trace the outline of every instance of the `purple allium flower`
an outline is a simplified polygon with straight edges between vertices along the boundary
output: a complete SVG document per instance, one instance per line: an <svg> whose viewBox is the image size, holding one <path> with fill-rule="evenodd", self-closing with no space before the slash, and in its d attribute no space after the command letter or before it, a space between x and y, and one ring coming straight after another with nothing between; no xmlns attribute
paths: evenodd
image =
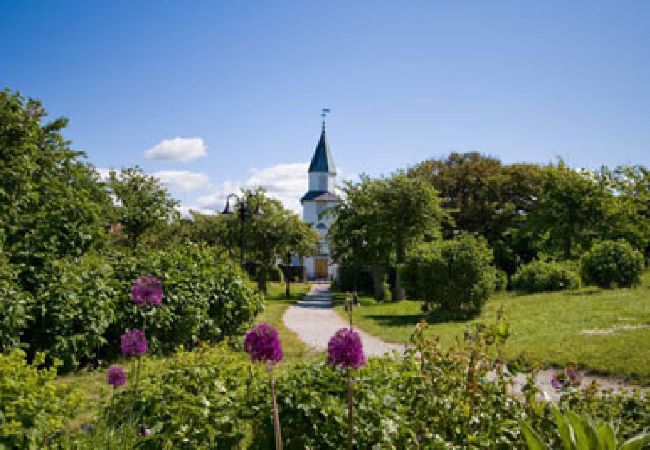
<svg viewBox="0 0 650 450"><path fill-rule="evenodd" d="M366 360L363 350L363 346L359 334L350 328L341 328L333 335L328 344L328 363L336 366L356 369L365 364Z"/></svg>
<svg viewBox="0 0 650 450"><path fill-rule="evenodd" d="M121 338L121 350L124 355L129 356L140 356L146 353L148 349L148 345L144 331L137 329L133 329L127 331Z"/></svg>
<svg viewBox="0 0 650 450"><path fill-rule="evenodd" d="M151 305L152 306L157 306L161 304L163 295L162 282L150 275L146 275L138 278L133 284L131 290L131 296L134 303L141 306Z"/></svg>
<svg viewBox="0 0 650 450"><path fill-rule="evenodd" d="M107 383L115 388L121 386L123 386L126 382L126 376L125 369L121 366L117 365L113 365L108 368L107 375Z"/></svg>
<svg viewBox="0 0 650 450"><path fill-rule="evenodd" d="M551 386L557 390L561 390L566 388L570 386L579 386L582 380L582 377L578 371L573 368L568 368L565 370L557 370L552 377L550 381Z"/></svg>
<svg viewBox="0 0 650 450"><path fill-rule="evenodd" d="M263 361L273 363L277 363L283 359L283 353L278 332L275 328L265 323L261 323L255 327L245 335L244 348L247 353L249 353L253 361Z"/></svg>

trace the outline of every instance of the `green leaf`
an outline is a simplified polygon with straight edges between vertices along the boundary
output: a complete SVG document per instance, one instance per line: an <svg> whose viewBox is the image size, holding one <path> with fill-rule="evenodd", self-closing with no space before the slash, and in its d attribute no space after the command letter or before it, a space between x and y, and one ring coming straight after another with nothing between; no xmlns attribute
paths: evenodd
<svg viewBox="0 0 650 450"><path fill-rule="evenodd" d="M520 421L519 425L526 441L529 450L544 450L548 448L542 439L532 428L528 423L524 421Z"/></svg>
<svg viewBox="0 0 650 450"><path fill-rule="evenodd" d="M632 438L623 443L620 447L620 450L641 450L646 444L650 444L650 433L644 433L646 434L639 435Z"/></svg>

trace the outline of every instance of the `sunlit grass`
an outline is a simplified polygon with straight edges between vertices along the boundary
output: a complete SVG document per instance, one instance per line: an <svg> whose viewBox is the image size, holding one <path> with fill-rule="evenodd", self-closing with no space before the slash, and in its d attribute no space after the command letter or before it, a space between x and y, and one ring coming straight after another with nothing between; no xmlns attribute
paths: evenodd
<svg viewBox="0 0 650 450"><path fill-rule="evenodd" d="M355 308L354 319L356 326L389 342L403 343L407 341L416 323L423 317L429 322L429 333L439 336L443 344L452 346L470 323L480 322L489 323L494 321L499 308L503 307L511 332L505 350L505 357L512 358L523 356L526 361L537 362L547 366L563 366L572 362L593 372L635 380L644 384L650 384L650 273L646 273L641 286L633 289L604 290L596 288L585 288L567 292L545 293L529 295L499 294L489 300L481 315L475 319L464 321L451 321L438 311L426 315L421 312L421 302L414 301L392 302ZM610 330L599 334L586 334L590 330ZM343 306L339 305L335 309L346 318Z"/></svg>

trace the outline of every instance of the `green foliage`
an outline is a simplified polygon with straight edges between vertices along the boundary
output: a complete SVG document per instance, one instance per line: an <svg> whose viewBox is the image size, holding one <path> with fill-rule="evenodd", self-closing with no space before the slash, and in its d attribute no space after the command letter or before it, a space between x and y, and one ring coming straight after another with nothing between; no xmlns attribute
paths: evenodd
<svg viewBox="0 0 650 450"><path fill-rule="evenodd" d="M106 335L109 327L116 322L119 298L125 294L119 291L119 285L115 279L116 275L108 259L93 255L88 255L81 258L57 260L48 265L47 272L47 279L43 279L36 296L35 315L31 333L32 350L38 350L46 352L48 356L62 360L64 370L69 370L91 362L96 362L106 353Z"/></svg>
<svg viewBox="0 0 650 450"><path fill-rule="evenodd" d="M21 289L18 278L18 270L8 263L7 259L0 252L0 352L10 349L18 345L23 334L31 317L31 309L33 301L32 296Z"/></svg>
<svg viewBox="0 0 650 450"><path fill-rule="evenodd" d="M505 291L508 287L508 279L507 274L504 270L497 269L496 271L495 282L495 291L500 292Z"/></svg>
<svg viewBox="0 0 650 450"><path fill-rule="evenodd" d="M358 184L348 183L344 186L344 200L332 211L336 218L330 230L331 250L336 260L341 264L353 266L373 266L374 289L376 300L383 300L383 277L393 259L397 265L403 263L407 250L421 240L434 238L439 235L440 222L446 217L441 208L436 191L424 180L399 173L389 178L378 178L374 179L364 176ZM398 274L393 287L393 300L403 299L400 277Z"/></svg>
<svg viewBox="0 0 650 450"><path fill-rule="evenodd" d="M435 304L444 310L467 315L474 315L480 313L482 307L495 288L496 270L492 265L492 253L484 239L465 234L452 239L422 244L414 249L408 256L403 271L406 286L410 297L424 300L429 309Z"/></svg>
<svg viewBox="0 0 650 450"><path fill-rule="evenodd" d="M555 419L562 448L570 450L640 450L650 443L650 434L641 434L626 441L619 445L614 427L609 422L594 422L586 415L579 415L569 410L564 414L557 408L552 408ZM545 450L552 447L546 445L543 438L526 422L522 421L520 425L528 448L532 450Z"/></svg>
<svg viewBox="0 0 650 450"><path fill-rule="evenodd" d="M84 399L80 391L64 388L55 383L56 373L56 365L39 370L44 361L44 355L38 353L33 362L28 365L24 352L17 349L5 354L0 353L0 448L45 448L68 423L75 415Z"/></svg>
<svg viewBox="0 0 650 450"><path fill-rule="evenodd" d="M630 287L639 284L644 265L642 253L634 249L628 242L622 241L604 241L597 243L586 253L581 257L581 274L585 283L605 288L610 288L614 286L623 287Z"/></svg>
<svg viewBox="0 0 650 450"><path fill-rule="evenodd" d="M191 352L179 351L164 370L158 372L144 367L145 376L140 383L137 396L134 400L132 390L121 391L116 398L114 410L106 410L106 418L117 417L110 425L118 426L128 418L132 409L136 422L152 430L152 435L141 444L146 448L237 448L254 429L253 425L258 421L270 420L270 415L259 414L267 408L264 403L268 398L268 383L259 367L253 367L243 354L230 352L225 345L214 348L203 347Z"/></svg>
<svg viewBox="0 0 650 450"><path fill-rule="evenodd" d="M263 308L263 298L248 285L246 275L233 262L218 259L209 249L202 249L190 244L183 246L172 246L166 250L128 251L110 256L87 255L81 258L56 261L49 265L36 298L35 319L28 333L33 350L44 351L48 356L62 359L66 370L112 358L119 353L119 338L127 328L142 328L145 322L151 353L173 351L179 344L190 347L202 340L217 342L227 337L240 335ZM129 291L134 280L143 274L151 274L163 281L164 297L161 307L145 308L133 304Z"/></svg>
<svg viewBox="0 0 650 450"><path fill-rule="evenodd" d="M157 178L145 174L138 166L122 169L119 175L114 171L110 171L110 178L108 185L112 194L118 203L113 206L113 218L115 222L120 224L132 247L136 247L142 236L147 232L164 225L168 222L178 217L178 213L175 208L179 203L171 198L167 190L161 186Z"/></svg>
<svg viewBox="0 0 650 450"><path fill-rule="evenodd" d="M18 94L5 90L0 93L0 199L0 244L12 263L19 263L22 272L23 287L30 292L34 292L35 278L46 260L67 256L78 256L94 246L102 245L104 235L105 212L111 208L111 201L92 167L82 160L84 153L72 150L62 134L67 122L63 117L48 123L42 123L46 113L40 102L32 99L28 100Z"/></svg>
<svg viewBox="0 0 650 450"><path fill-rule="evenodd" d="M108 330L108 340L115 348L120 336L126 328L141 327L146 317L147 333L152 350L172 351L179 345L193 346L199 340L219 341L228 336L240 335L263 308L263 297L255 292L247 283L247 277L233 261L217 259L209 249L201 249L192 245L170 247L166 250L138 251L132 254L117 256L115 263L115 273L120 284L116 321ZM130 300L130 286L134 279L144 274L151 274L163 282L164 296L161 306L149 309L139 307Z"/></svg>
<svg viewBox="0 0 650 450"><path fill-rule="evenodd" d="M565 262L549 261L541 261L537 260L525 265L521 266L512 279L514 290L531 293L536 292L556 291L568 289L573 289L579 287L580 282L580 278L574 265Z"/></svg>

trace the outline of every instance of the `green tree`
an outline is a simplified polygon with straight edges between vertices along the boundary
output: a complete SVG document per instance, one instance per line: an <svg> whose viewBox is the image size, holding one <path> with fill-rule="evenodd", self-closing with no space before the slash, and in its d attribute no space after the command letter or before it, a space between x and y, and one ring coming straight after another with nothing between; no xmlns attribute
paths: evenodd
<svg viewBox="0 0 650 450"><path fill-rule="evenodd" d="M176 208L179 203L171 197L168 192L155 177L147 175L138 167L122 168L119 175L114 171L110 171L109 184L110 190L114 197L115 203L114 208L114 218L121 226L128 239L130 246L135 248L144 234L179 218L179 214Z"/></svg>
<svg viewBox="0 0 650 450"><path fill-rule="evenodd" d="M615 201L607 183L602 181L597 175L588 171L578 171L568 167L561 161L556 165L550 165L545 168L543 174L542 191L536 205L533 209L528 224L531 228L539 233L543 233L543 239L549 251L560 251L565 259L570 259L573 255L575 249L584 250L588 249L593 241L602 235L602 230L608 218Z"/></svg>
<svg viewBox="0 0 650 450"><path fill-rule="evenodd" d="M383 289L382 274L394 263L398 267L404 262L407 249L412 245L422 239L436 237L439 233L441 220L445 217L435 190L429 183L419 178L409 177L402 173L398 173L389 178L378 178L374 179L364 176L358 184L347 183L344 188L345 200L332 212L336 215L336 220L331 230L333 253L340 262L364 263L372 266L375 280L375 298L383 299ZM393 300L400 300L404 298L399 271L397 269L393 291Z"/></svg>
<svg viewBox="0 0 650 450"><path fill-rule="evenodd" d="M257 211L257 214L252 214L247 219L244 225L245 254L259 265L257 277L259 289L263 292L267 292L268 271L289 255L304 256L311 255L315 251L318 240L318 234L312 227L301 221L296 214L284 208L279 200L268 197L262 188L255 190L244 190L241 195L246 201L249 211ZM229 231L223 235L233 237L238 235L238 229L241 224L237 216L229 219Z"/></svg>
<svg viewBox="0 0 650 450"><path fill-rule="evenodd" d="M101 245L105 236L106 212L111 206L110 199L92 166L83 160L85 153L70 149L70 144L61 134L68 122L64 117L45 123L46 112L39 100L27 99L17 93L5 90L0 93L0 241L0 245L11 261L22 267L23 272L21 278L28 289L32 290L36 282L35 278L47 260L67 256L79 256L91 248Z"/></svg>

